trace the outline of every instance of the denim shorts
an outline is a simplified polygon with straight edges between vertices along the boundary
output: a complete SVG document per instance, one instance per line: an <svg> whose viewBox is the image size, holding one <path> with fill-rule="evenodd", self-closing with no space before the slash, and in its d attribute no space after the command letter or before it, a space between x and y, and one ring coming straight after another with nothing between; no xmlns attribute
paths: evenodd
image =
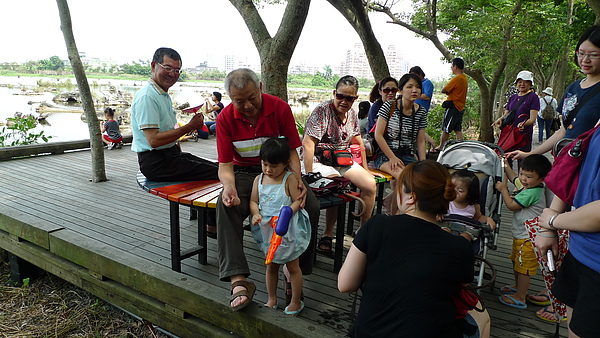
<svg viewBox="0 0 600 338"><path fill-rule="evenodd" d="M381 166L386 163L390 161L389 159L384 153L380 152L381 153L378 153L374 161L375 167L376 169L380 169ZM403 155L397 157L406 165L416 161L415 155Z"/></svg>

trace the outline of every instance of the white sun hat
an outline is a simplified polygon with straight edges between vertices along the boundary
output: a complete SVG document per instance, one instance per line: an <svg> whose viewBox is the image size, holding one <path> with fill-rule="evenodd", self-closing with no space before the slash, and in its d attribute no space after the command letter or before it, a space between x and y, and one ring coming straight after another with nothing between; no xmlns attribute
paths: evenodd
<svg viewBox="0 0 600 338"><path fill-rule="evenodd" d="M520 79L527 81L531 81L532 86L534 85L533 74L533 73L529 71L523 70L518 73L516 78L515 83Z"/></svg>

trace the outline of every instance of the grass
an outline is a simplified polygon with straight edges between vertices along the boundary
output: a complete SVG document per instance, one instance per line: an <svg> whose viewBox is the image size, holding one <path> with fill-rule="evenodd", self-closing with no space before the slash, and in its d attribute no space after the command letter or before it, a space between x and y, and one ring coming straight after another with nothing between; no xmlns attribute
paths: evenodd
<svg viewBox="0 0 600 338"><path fill-rule="evenodd" d="M15 287L10 278L10 268L6 252L0 249L0 337L88 337L92 338L103 337L133 338L140 337L170 337L165 334L156 330L151 323L135 319L124 312L89 293L57 277L45 272L41 277L34 279L25 279L22 287Z"/></svg>

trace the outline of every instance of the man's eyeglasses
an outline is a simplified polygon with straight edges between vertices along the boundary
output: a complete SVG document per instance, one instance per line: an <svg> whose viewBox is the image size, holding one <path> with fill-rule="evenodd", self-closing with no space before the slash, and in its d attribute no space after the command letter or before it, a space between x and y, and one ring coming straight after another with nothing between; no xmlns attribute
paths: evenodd
<svg viewBox="0 0 600 338"><path fill-rule="evenodd" d="M386 88L382 89L382 92L386 94L389 94L391 91L393 94L397 93L398 89L399 88L392 87L394 88Z"/></svg>
<svg viewBox="0 0 600 338"><path fill-rule="evenodd" d="M345 100L350 103L354 102L358 97L359 96L354 96L339 94L341 93L336 93L335 95L336 99L341 100Z"/></svg>
<svg viewBox="0 0 600 338"><path fill-rule="evenodd" d="M180 69L176 69L169 66L165 66L160 63L156 63L159 65L167 72L170 73L174 73L178 75L182 73L182 70Z"/></svg>
<svg viewBox="0 0 600 338"><path fill-rule="evenodd" d="M587 57L588 55L589 59L595 60L600 59L600 54L596 53L587 53L577 50L575 54L576 54L577 57L581 59L585 58L586 55Z"/></svg>

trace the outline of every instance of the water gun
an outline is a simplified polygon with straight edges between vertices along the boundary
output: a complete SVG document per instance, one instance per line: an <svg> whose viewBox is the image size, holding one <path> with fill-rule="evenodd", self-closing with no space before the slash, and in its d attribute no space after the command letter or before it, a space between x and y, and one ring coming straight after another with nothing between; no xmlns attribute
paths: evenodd
<svg viewBox="0 0 600 338"><path fill-rule="evenodd" d="M279 216L273 216L270 222L271 226L274 230L270 242L270 246L266 258L265 263L266 265L271 264L274 257L276 251L280 245L283 237L288 231L290 221L293 215L293 210L288 206L283 206L280 211Z"/></svg>

